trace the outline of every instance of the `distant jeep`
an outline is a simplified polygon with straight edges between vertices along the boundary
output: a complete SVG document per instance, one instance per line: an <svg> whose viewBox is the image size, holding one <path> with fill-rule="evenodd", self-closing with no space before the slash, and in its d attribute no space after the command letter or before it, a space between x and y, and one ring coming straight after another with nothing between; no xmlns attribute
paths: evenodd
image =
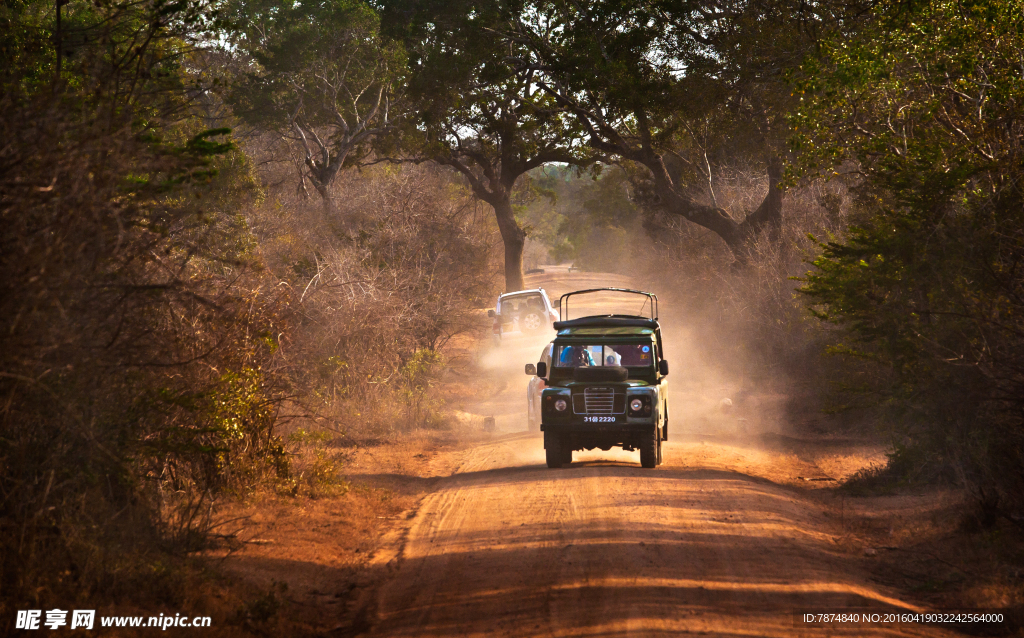
<svg viewBox="0 0 1024 638"><path fill-rule="evenodd" d="M657 297L651 293L626 289L602 288L568 293L559 299L560 321L553 323L558 334L552 344L550 367L546 361L526 365L526 373L544 378L546 387L541 391L540 414L548 467L555 468L571 463L573 450L622 448L627 451L639 450L641 466L652 469L662 462L662 443L668 435L668 406L666 394L668 363L663 357L662 333L657 315ZM572 296L601 292L623 293L647 296L644 308L650 305L650 316L611 314L568 319L568 303Z"/></svg>
<svg viewBox="0 0 1024 638"><path fill-rule="evenodd" d="M503 294L499 296L496 308L488 311L488 316L493 320L493 343L499 347L505 338L515 335L527 335L538 334L542 331L548 330L560 316L555 312L547 295L543 288L539 288Z"/></svg>

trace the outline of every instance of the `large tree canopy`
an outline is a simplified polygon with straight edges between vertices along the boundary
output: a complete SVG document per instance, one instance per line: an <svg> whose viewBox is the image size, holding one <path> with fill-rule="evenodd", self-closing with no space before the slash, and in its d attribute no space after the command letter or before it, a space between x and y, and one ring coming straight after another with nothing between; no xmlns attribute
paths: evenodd
<svg viewBox="0 0 1024 638"><path fill-rule="evenodd" d="M536 72L508 64L510 56L526 54L512 42L497 37L529 9L524 3L466 1L461 3L401 0L386 3L389 27L403 34L410 56L409 96L418 111L417 130L406 137L406 150L454 168L465 176L476 196L493 207L505 249L505 278L507 291L523 289L522 258L526 233L516 220L511 199L518 178L531 169L553 162L581 165L591 162L589 150L581 142L575 124L553 98L536 83Z"/></svg>
<svg viewBox="0 0 1024 638"><path fill-rule="evenodd" d="M536 3L522 14L505 35L523 53L511 53L509 59L520 71L534 73L533 81L574 117L587 142L596 152L641 166L654 207L710 229L721 237L740 261L745 261L749 240L767 226L778 225L782 212L784 118L791 99L783 72L794 67L816 42L816 29L832 28L836 20L820 6L814 11L804 3L782 1L749 3L702 0L684 2L597 0L577 2L549 1ZM714 195L713 164L740 159L752 160L767 169L770 187L759 208L738 219L718 205Z"/></svg>

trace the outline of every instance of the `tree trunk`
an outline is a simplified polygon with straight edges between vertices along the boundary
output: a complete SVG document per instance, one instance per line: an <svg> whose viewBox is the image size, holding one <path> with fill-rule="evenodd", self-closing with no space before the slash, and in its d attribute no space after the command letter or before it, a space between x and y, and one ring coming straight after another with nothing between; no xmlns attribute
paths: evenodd
<svg viewBox="0 0 1024 638"><path fill-rule="evenodd" d="M433 158L438 162L455 168L466 177L476 197L492 206L503 242L504 254L505 293L524 290L523 267L523 254L525 245L526 233L516 222L511 200L511 194L516 180L529 169L528 162L518 160L513 157L503 157L496 162L479 155L474 155L473 160L483 172L482 178L458 158L451 155L440 155Z"/></svg>
<svg viewBox="0 0 1024 638"><path fill-rule="evenodd" d="M349 150L340 149L334 156L329 156L330 163L317 162L308 156L306 161L310 175L310 180L322 199L323 208L325 213L333 212L333 202L330 192L330 187L336 181Z"/></svg>
<svg viewBox="0 0 1024 638"><path fill-rule="evenodd" d="M313 181L315 188L322 200L323 212L328 213L332 211L332 200L330 194L328 185L325 185L319 182Z"/></svg>
<svg viewBox="0 0 1024 638"><path fill-rule="evenodd" d="M495 211L497 222L504 246L505 293L524 290L523 269L523 254L525 243L526 233L516 222L509 195L499 196L491 203Z"/></svg>

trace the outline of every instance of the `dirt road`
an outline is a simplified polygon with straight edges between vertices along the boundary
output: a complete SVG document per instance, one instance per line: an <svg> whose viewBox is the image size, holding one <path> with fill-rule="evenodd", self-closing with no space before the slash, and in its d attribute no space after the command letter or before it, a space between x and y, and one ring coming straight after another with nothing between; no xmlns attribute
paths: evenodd
<svg viewBox="0 0 1024 638"><path fill-rule="evenodd" d="M872 611L882 613L920 610L868 580L861 553L837 544L840 527L820 493L799 486L800 480L824 472L810 455L793 452L792 446L766 444L770 433L744 434L743 429L706 431L715 422L692 415L689 431L673 432L665 448L665 464L654 470L640 469L637 452L577 452L572 465L555 471L545 468L541 435L525 430L525 376L521 372L495 395L464 409L473 414L498 414L500 432L494 439L438 460L438 467L458 468L421 502L392 548L375 559L390 575L377 592L371 636L643 636L699 634L735 636L852 635L950 635L929 625L883 623L807 625L797 620L797 612ZM502 362L515 370L536 356L527 347L521 355L507 349ZM584 287L592 282L563 277L555 283ZM672 400L675 411L686 397L683 383Z"/></svg>

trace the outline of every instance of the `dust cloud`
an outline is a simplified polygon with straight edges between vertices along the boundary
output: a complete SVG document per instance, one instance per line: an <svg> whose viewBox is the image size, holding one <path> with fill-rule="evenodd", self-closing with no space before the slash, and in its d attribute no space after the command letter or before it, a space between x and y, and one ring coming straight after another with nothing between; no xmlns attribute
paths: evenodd
<svg viewBox="0 0 1024 638"><path fill-rule="evenodd" d="M466 409L476 421L486 417L495 418L495 431L508 433L528 430L527 413L527 390L531 377L525 374L525 364L539 361L543 349L554 337L554 331L548 330L534 335L508 336L498 345L489 344L477 354L476 368L483 386L489 388L489 397Z"/></svg>
<svg viewBox="0 0 1024 638"><path fill-rule="evenodd" d="M759 387L752 373L745 372L754 365L744 361L745 344L725 338L687 307L670 281L660 281L641 271L631 275L579 271L561 266L543 266L543 271L526 276L526 288L544 288L557 310L561 294L577 290L604 287L631 288L655 293L659 299L658 313L662 329L666 357L670 364L669 380L670 438L711 438L725 444L756 446L764 434L784 431L785 391L777 384L769 388ZM544 348L555 336L553 330L547 329L537 334L506 336L498 346L490 343L477 352L475 369L488 390L484 399L467 408L468 416L481 422L486 417L494 417L496 432L509 433L527 431L527 390L531 377L525 374L524 365L538 362ZM630 295L601 293L569 300L568 318L615 312L650 316L651 310L646 300Z"/></svg>
<svg viewBox="0 0 1024 638"><path fill-rule="evenodd" d="M717 344L708 334L706 327L679 311L666 309L662 314L661 320L666 358L670 362L669 391L671 430L688 435L745 439L747 443L757 440L766 433L782 431L784 394L758 388L752 377L742 371L748 366L742 360L742 344Z"/></svg>

